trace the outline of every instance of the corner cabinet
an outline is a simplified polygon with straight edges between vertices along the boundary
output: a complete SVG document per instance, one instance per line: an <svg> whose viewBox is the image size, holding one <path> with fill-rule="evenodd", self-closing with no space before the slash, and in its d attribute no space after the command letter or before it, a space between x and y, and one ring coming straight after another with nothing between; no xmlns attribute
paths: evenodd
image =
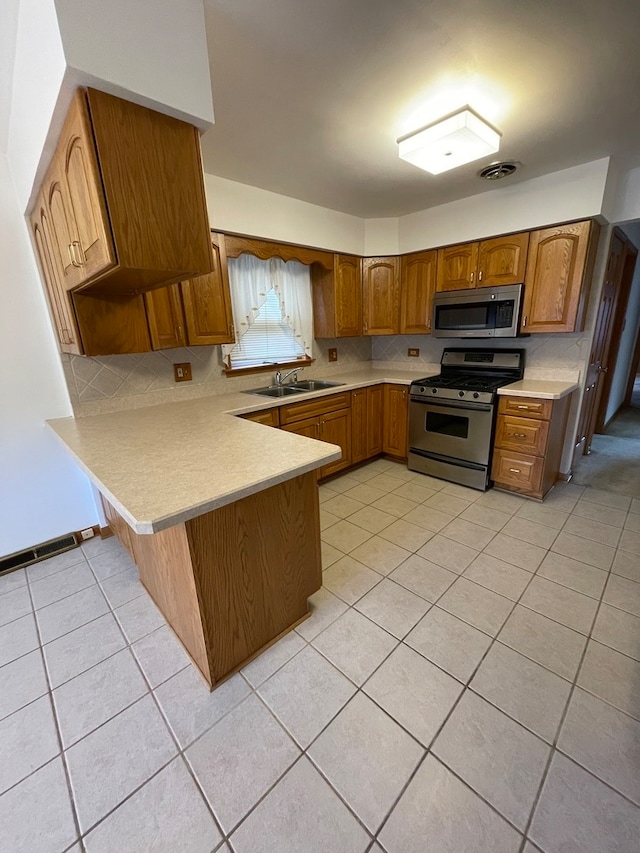
<svg viewBox="0 0 640 853"><path fill-rule="evenodd" d="M380 258L362 258L362 279L363 331L364 335L398 335L400 330L400 258L396 256Z"/></svg>
<svg viewBox="0 0 640 853"><path fill-rule="evenodd" d="M600 227L595 221L589 220L531 232L525 282L524 301L521 330L528 333L558 333L580 331L584 329L585 311L591 282Z"/></svg>
<svg viewBox="0 0 640 853"><path fill-rule="evenodd" d="M333 267L329 269L315 262L312 267L313 304L314 316L314 336L318 338L333 338L362 336L362 330L361 258L354 256L335 254L333 260Z"/></svg>
<svg viewBox="0 0 640 853"><path fill-rule="evenodd" d="M342 456L339 460L329 463L318 470L318 477L323 478L349 467L352 463L351 448L351 395L348 391L329 395L304 402L285 405L280 408L280 424L282 429L307 437L316 439L340 446L342 450Z"/></svg>
<svg viewBox="0 0 640 853"><path fill-rule="evenodd" d="M93 89L78 90L70 107L55 153L41 188L51 220L54 250L63 288L120 297L211 272L212 264L198 133L196 128L174 118Z"/></svg>

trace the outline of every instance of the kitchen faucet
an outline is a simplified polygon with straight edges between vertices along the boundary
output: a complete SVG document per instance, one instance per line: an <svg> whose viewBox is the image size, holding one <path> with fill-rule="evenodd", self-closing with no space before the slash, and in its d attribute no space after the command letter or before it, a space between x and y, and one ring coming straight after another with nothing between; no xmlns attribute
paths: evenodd
<svg viewBox="0 0 640 853"><path fill-rule="evenodd" d="M304 368L294 368L283 375L279 370L275 373L274 378L274 384L278 386L282 386L287 378L292 375L295 377L293 381L297 381L298 377L297 375L297 371Z"/></svg>

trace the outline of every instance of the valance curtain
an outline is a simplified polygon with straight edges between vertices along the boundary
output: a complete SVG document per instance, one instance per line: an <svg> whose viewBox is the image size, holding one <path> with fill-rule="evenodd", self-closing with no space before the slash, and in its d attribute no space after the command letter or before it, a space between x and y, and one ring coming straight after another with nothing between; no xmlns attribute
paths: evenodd
<svg viewBox="0 0 640 853"><path fill-rule="evenodd" d="M296 261L285 262L276 257L265 261L248 254L243 254L236 258L229 259L228 266L236 339L236 344L222 345L223 356L228 367L243 367L265 363L274 363L312 356L313 326L310 272L308 267Z"/></svg>

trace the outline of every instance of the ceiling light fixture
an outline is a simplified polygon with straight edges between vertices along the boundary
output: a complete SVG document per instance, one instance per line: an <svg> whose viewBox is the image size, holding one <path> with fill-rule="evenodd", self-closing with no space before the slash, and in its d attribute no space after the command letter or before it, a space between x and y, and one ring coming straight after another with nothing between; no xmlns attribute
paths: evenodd
<svg viewBox="0 0 640 853"><path fill-rule="evenodd" d="M483 119L468 105L441 119L418 130L400 137L397 141L399 149L399 157L432 174L438 174L497 152L499 148L501 133Z"/></svg>

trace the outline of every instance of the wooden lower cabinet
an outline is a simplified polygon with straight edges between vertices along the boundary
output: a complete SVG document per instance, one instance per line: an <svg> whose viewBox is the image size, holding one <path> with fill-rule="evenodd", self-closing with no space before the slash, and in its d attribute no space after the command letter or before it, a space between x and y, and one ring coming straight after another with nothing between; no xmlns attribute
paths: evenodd
<svg viewBox="0 0 640 853"><path fill-rule="evenodd" d="M383 386L377 385L355 390L351 395L351 454L352 464L356 464L381 454L383 449L383 427L384 393Z"/></svg>
<svg viewBox="0 0 640 853"><path fill-rule="evenodd" d="M558 479L568 415L570 396L555 401L530 398L500 396L499 403L492 468L492 478L497 488L514 491L541 501Z"/></svg>
<svg viewBox="0 0 640 853"><path fill-rule="evenodd" d="M130 551L139 570L141 581L192 658L211 688L227 678L307 617L308 599L321 585L319 502L315 473L310 472L156 533L147 535L136 534L103 497L105 512L114 533Z"/></svg>
<svg viewBox="0 0 640 853"><path fill-rule="evenodd" d="M266 410L240 415L243 419L250 420L254 422L269 426L276 427L280 427L279 409L275 407Z"/></svg>
<svg viewBox="0 0 640 853"><path fill-rule="evenodd" d="M352 466L351 446L351 406L350 392L343 392L322 398L283 406L280 410L280 424L284 430L340 446L342 450L342 458L316 470L319 480Z"/></svg>
<svg viewBox="0 0 640 853"><path fill-rule="evenodd" d="M399 459L407 459L408 406L408 387L404 385L384 384L383 453Z"/></svg>

